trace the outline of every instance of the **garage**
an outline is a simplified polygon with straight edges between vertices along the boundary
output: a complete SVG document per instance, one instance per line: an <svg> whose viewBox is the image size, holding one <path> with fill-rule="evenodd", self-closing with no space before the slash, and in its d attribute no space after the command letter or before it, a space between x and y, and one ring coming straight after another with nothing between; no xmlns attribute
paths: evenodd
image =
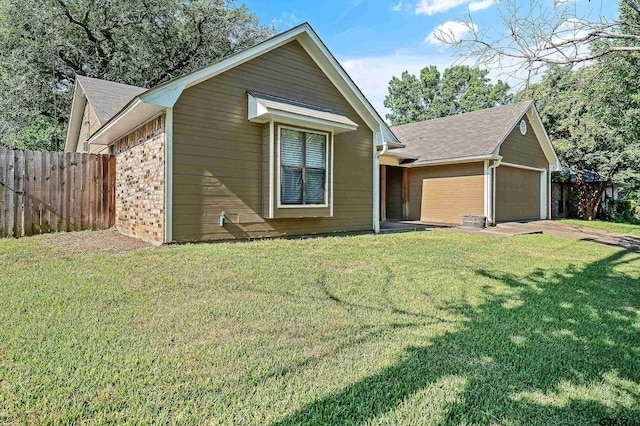
<svg viewBox="0 0 640 426"><path fill-rule="evenodd" d="M496 222L531 220L536 220L541 218L541 210L540 206L541 196L541 171L507 166L499 166L496 170L495 205L495 214Z"/></svg>
<svg viewBox="0 0 640 426"><path fill-rule="evenodd" d="M521 102L472 112L390 127L397 137L405 146L383 154L380 158L381 164L388 169L387 188L383 187L387 217L394 219L401 215L401 220L448 224L461 224L463 215L482 217L489 224L512 221L543 220L548 218L550 209L549 175L562 168L534 104L530 102ZM401 183L399 169L404 169Z"/></svg>

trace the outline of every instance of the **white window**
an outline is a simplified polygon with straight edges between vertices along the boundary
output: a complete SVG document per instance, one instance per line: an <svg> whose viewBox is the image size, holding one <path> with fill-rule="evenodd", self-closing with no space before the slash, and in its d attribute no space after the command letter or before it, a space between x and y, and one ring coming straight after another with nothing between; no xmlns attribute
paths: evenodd
<svg viewBox="0 0 640 426"><path fill-rule="evenodd" d="M279 131L280 173L280 206L327 206L328 162L328 134L280 126Z"/></svg>

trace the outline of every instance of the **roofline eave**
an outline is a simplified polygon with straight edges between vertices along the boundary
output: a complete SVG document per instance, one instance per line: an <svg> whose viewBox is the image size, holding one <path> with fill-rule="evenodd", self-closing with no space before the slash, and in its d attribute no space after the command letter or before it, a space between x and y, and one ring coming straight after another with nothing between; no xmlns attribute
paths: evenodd
<svg viewBox="0 0 640 426"><path fill-rule="evenodd" d="M380 131L390 148L399 148L404 146L397 138L324 44L307 22L291 29L235 54L221 60L213 64L167 82L143 92L131 101L109 120L90 138L90 142L97 140L99 134L104 134L103 129L120 120L122 116L130 113L132 102L137 101L157 107L168 108L172 107L185 89L200 83L288 43L293 40L297 40L355 110L365 122L370 129L375 132Z"/></svg>

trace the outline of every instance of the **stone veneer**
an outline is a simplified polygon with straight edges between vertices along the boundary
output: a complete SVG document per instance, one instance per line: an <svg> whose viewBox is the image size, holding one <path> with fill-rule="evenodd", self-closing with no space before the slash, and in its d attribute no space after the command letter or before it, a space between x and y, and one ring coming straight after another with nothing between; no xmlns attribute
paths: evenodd
<svg viewBox="0 0 640 426"><path fill-rule="evenodd" d="M116 141L110 152L116 156L116 226L119 232L140 239L157 244L164 243L165 185L165 119L164 115L151 121Z"/></svg>

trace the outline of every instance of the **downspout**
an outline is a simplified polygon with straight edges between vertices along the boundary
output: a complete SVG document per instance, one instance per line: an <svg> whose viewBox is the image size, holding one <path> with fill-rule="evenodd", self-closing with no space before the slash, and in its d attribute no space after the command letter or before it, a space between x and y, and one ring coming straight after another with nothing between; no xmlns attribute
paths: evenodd
<svg viewBox="0 0 640 426"><path fill-rule="evenodd" d="M388 143L383 139L382 149L379 153L377 150L377 146L374 144L375 155L374 156L374 204L373 208L374 228L374 233L377 234L380 232L380 171L379 158L388 152ZM381 130L380 134L383 138Z"/></svg>
<svg viewBox="0 0 640 426"><path fill-rule="evenodd" d="M491 183L491 197L490 204L491 208L490 209L489 216L487 220L489 224L495 225L495 198L496 186L495 169L500 165L503 158L502 156L498 156L497 160L494 160L493 164L488 167L489 173L491 177L492 182Z"/></svg>

